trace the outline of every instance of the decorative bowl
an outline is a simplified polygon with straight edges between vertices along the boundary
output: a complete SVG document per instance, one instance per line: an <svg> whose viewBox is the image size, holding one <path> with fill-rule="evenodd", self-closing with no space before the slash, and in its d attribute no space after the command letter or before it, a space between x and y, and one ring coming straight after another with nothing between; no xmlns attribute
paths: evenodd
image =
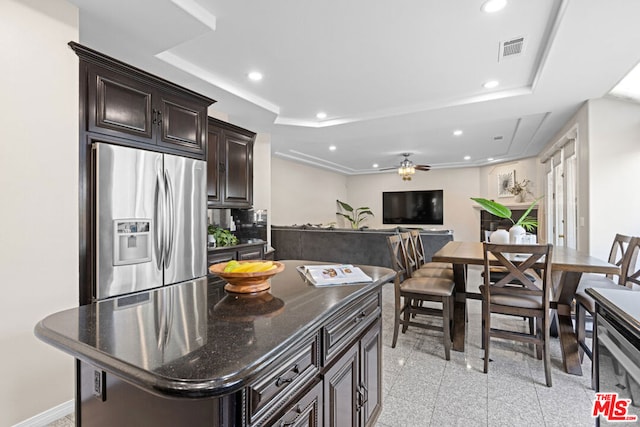
<svg viewBox="0 0 640 427"><path fill-rule="evenodd" d="M275 269L261 272L223 272L228 263L226 262L210 265L209 270L210 272L217 275L226 280L225 290L238 293L252 293L264 291L270 288L270 284L268 280L275 275L283 271L285 267L282 263L274 261ZM249 262L264 261L262 260L245 260L241 261L236 261L240 264Z"/></svg>

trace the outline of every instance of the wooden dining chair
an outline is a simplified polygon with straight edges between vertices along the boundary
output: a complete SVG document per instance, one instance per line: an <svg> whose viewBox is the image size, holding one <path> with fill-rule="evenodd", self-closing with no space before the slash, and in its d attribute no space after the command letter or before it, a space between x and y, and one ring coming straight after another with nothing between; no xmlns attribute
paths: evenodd
<svg viewBox="0 0 640 427"><path fill-rule="evenodd" d="M402 242L402 244L405 249L409 270L410 277L431 277L444 278L453 280L454 276L452 266L448 267L446 263L437 263L444 265L444 268L432 267L434 268L425 267L421 268L419 251L417 248L416 239L412 236L411 232L401 232L400 235ZM419 235L417 240L421 241ZM422 259L424 259L424 255L422 255Z"/></svg>
<svg viewBox="0 0 640 427"><path fill-rule="evenodd" d="M582 361L585 353L592 361L592 350L586 345L586 322L587 312L593 319L593 314L595 310L595 301L586 293L586 289L591 288L620 289L625 283L622 265L628 252L628 248L632 239L632 236L616 234L613 241L608 258L608 262L621 267L621 274L617 275L611 274L604 275L590 274L583 274L576 291L575 300L576 305L575 310L575 323L576 335L579 346L579 350L580 360Z"/></svg>
<svg viewBox="0 0 640 427"><path fill-rule="evenodd" d="M425 252L423 241L420 235L420 230L409 230L416 256L417 266L418 269L428 268L445 269L452 269L453 267L451 263L436 262L430 261L426 261L426 257Z"/></svg>
<svg viewBox="0 0 640 427"><path fill-rule="evenodd" d="M392 266L396 273L396 277L394 281L394 331L392 343L394 349L397 343L399 328L402 324L402 333L406 332L408 326L414 326L426 329L434 329L443 331L443 340L446 360L450 360L450 349L452 344L451 335L451 323L453 318L454 300L454 282L450 279L435 277L411 278L411 268L407 258L406 249L401 236L397 234L386 237L391 259ZM417 315L442 316L443 324L442 328L417 321ZM438 302L442 304L442 309L422 306L423 301Z"/></svg>
<svg viewBox="0 0 640 427"><path fill-rule="evenodd" d="M524 245L520 244L495 244L483 242L484 260L484 283L480 288L483 300L482 311L482 333L484 348L484 372L488 373L490 350L490 338L493 337L535 344L538 355L543 358L547 386L552 386L549 345L551 266L553 248L551 244ZM498 314L532 318L536 319L536 329L528 333L491 328L491 314ZM504 267L509 273L496 282L491 281L490 269L493 264ZM534 267L539 270L542 277L535 273Z"/></svg>
<svg viewBox="0 0 640 427"><path fill-rule="evenodd" d="M580 360L582 363L585 353L592 362L592 388L596 388L595 379L595 367L593 363L593 352L586 342L587 333L586 328L586 321L587 313L593 319L595 311L595 300L585 292L587 288L609 289L630 289L634 283L640 285L640 272L636 266L640 244L640 238L620 234L616 234L609 255L609 263L620 266L620 275L610 274L606 275L584 274L579 283L575 296L575 330Z"/></svg>
<svg viewBox="0 0 640 427"><path fill-rule="evenodd" d="M627 256L623 259L622 268L622 278L621 280L626 288L633 290L638 290L640 286L640 268L638 265L638 259L640 252L640 237L633 237L627 248Z"/></svg>

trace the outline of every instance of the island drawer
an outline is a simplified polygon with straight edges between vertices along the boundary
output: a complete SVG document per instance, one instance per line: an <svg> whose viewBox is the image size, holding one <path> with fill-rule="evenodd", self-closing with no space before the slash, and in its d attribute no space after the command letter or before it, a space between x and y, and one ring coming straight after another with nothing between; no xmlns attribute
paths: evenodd
<svg viewBox="0 0 640 427"><path fill-rule="evenodd" d="M339 353L373 322L378 318L381 312L380 306L379 293L375 293L374 295L370 295L363 299L359 299L335 315L326 325L323 329L322 335L323 351L323 366L326 366L331 359Z"/></svg>
<svg viewBox="0 0 640 427"><path fill-rule="evenodd" d="M248 387L249 420L251 425L262 425L262 421L278 410L296 393L306 386L309 382L319 371L319 335L315 334L294 349L271 364L278 367L268 373L257 382Z"/></svg>

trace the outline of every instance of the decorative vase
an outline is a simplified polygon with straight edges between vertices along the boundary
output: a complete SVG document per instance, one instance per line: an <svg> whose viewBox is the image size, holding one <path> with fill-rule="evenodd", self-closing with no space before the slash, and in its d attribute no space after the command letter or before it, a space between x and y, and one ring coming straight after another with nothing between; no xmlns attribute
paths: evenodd
<svg viewBox="0 0 640 427"><path fill-rule="evenodd" d="M508 233L509 237L508 239L510 244L521 243L522 243L522 237L526 234L526 230L522 226L518 225L515 225L510 228Z"/></svg>
<svg viewBox="0 0 640 427"><path fill-rule="evenodd" d="M499 229L492 232L489 237L489 241L492 243L496 243L503 244L509 243L510 236L508 231L504 229Z"/></svg>
<svg viewBox="0 0 640 427"><path fill-rule="evenodd" d="M524 202L525 200L525 194L523 193L519 193L515 195L515 202L520 203Z"/></svg>

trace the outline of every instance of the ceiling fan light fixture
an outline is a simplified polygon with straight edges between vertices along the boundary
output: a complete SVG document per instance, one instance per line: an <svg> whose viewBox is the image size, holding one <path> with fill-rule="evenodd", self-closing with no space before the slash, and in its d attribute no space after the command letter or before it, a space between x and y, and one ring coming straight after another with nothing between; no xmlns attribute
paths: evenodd
<svg viewBox="0 0 640 427"><path fill-rule="evenodd" d="M398 174L402 176L403 180L411 180L411 175L415 174L416 170L415 167L411 161L407 159L406 159L401 162L399 169L398 167Z"/></svg>

